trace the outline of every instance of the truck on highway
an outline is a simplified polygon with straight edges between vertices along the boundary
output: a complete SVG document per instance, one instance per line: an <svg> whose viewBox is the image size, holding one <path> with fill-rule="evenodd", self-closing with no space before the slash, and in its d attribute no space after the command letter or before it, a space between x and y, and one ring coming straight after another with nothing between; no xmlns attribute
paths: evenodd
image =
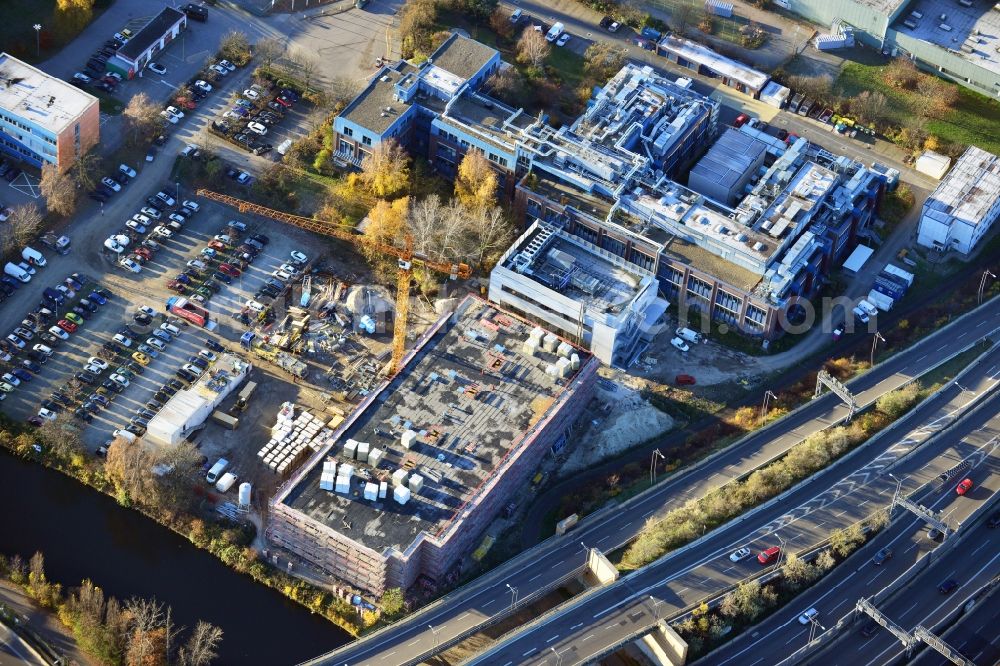
<svg viewBox="0 0 1000 666"><path fill-rule="evenodd" d="M209 313L206 309L195 303L190 301L186 298L175 296L167 298L166 305L167 311L201 327L208 327L210 319Z"/></svg>
<svg viewBox="0 0 1000 666"><path fill-rule="evenodd" d="M888 312L892 307L894 303L894 299L891 297L874 289L868 293L867 300L876 306L880 310Z"/></svg>

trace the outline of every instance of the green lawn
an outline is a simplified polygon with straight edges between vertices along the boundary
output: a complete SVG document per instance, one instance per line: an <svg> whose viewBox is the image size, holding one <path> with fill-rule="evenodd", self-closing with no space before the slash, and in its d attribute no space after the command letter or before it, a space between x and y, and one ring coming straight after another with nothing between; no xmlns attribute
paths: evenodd
<svg viewBox="0 0 1000 666"><path fill-rule="evenodd" d="M1000 152L1000 103L963 87L959 86L960 96L958 106L943 119L929 121L926 127L927 131L947 142L965 145L973 144L985 150L995 153ZM894 124L902 126L906 118L916 115L924 101L918 93L898 90L883 84L880 75L882 67L851 62L844 66L834 88L836 93L847 100L865 90L882 92L889 102L886 112L887 119Z"/></svg>
<svg viewBox="0 0 1000 666"><path fill-rule="evenodd" d="M562 81L563 86L572 90L576 89L584 78L584 58L567 48L553 47L545 63L557 71Z"/></svg>

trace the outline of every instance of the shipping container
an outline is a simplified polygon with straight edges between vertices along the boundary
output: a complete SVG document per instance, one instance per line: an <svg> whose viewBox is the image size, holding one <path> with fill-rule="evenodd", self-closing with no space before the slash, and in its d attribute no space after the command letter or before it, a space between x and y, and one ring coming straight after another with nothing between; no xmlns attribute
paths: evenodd
<svg viewBox="0 0 1000 666"><path fill-rule="evenodd" d="M866 298L880 310L888 312L892 307L894 303L894 299L887 295L879 292L875 290L871 290Z"/></svg>
<svg viewBox="0 0 1000 666"><path fill-rule="evenodd" d="M911 286L915 277L914 274L892 264L887 264L883 271L905 282L907 286Z"/></svg>
<svg viewBox="0 0 1000 666"><path fill-rule="evenodd" d="M901 281L888 274L883 272L876 277L873 287L876 291L888 295L896 301L904 296L907 289L907 285Z"/></svg>
<svg viewBox="0 0 1000 666"><path fill-rule="evenodd" d="M234 430L238 427L239 423L238 419L222 411L214 410L210 417L217 423L230 430Z"/></svg>

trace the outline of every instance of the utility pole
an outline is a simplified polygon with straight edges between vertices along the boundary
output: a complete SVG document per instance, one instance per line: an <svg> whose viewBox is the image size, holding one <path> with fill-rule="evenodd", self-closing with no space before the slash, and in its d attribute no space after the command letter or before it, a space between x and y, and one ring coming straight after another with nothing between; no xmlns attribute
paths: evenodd
<svg viewBox="0 0 1000 666"><path fill-rule="evenodd" d="M518 593L517 588L512 586L508 583L506 585L512 596L511 607L512 612L515 608L517 603Z"/></svg>
<svg viewBox="0 0 1000 666"><path fill-rule="evenodd" d="M981 280L978 291L978 296L977 300L980 305L982 303L983 295L987 278L996 279L997 276L988 269L986 269L983 274Z"/></svg>
<svg viewBox="0 0 1000 666"><path fill-rule="evenodd" d="M772 399L777 400L777 396L770 390L766 390L762 407L761 411L760 420L761 425L763 425L766 418L768 412L769 402Z"/></svg>
<svg viewBox="0 0 1000 666"><path fill-rule="evenodd" d="M874 367L874 357L876 349L877 342L880 341L885 342L885 338L879 333L881 332L876 331L873 337L873 341L870 359L870 366Z"/></svg>
<svg viewBox="0 0 1000 666"><path fill-rule="evenodd" d="M655 465L657 457L658 457L665 462L666 458L658 448L653 451L651 455L650 472L650 487L655 483L656 472Z"/></svg>
<svg viewBox="0 0 1000 666"><path fill-rule="evenodd" d="M42 28L41 24L35 23L32 28L36 31L36 56L40 58L40 31Z"/></svg>

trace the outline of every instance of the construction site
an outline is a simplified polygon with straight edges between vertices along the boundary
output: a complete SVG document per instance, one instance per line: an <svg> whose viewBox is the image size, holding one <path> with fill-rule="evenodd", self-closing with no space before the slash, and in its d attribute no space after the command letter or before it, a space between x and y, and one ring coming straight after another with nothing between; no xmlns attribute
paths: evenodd
<svg viewBox="0 0 1000 666"><path fill-rule="evenodd" d="M284 404L267 443L257 456L278 473L292 474L271 499L267 535L268 542L324 572L378 596L387 588L443 582L520 485L529 480L548 451L562 447L568 431L592 396L599 361L585 350L529 322L470 295L428 329L400 362L397 373L380 380L376 372L367 373L376 385L362 391L357 379L350 388L365 395L359 406L343 418L318 417ZM315 330L309 325L292 346L332 347L356 338L337 335L336 325ZM284 339L272 334L267 344L276 350ZM378 357L367 354L373 370L377 370ZM291 314L291 321L302 321L301 313ZM288 456L294 461L281 467Z"/></svg>

